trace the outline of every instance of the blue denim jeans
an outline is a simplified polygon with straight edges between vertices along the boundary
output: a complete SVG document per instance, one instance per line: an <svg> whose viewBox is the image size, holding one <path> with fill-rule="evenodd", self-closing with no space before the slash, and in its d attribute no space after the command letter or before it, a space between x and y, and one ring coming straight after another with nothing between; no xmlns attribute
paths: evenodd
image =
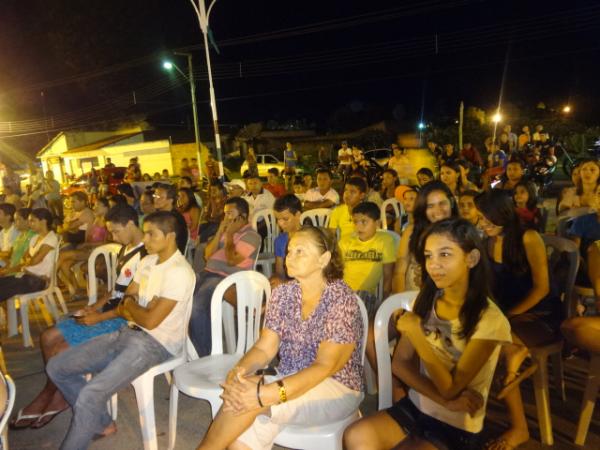
<svg viewBox="0 0 600 450"><path fill-rule="evenodd" d="M203 271L197 278L194 292L192 312L189 324L189 337L193 344L199 357L210 355L212 345L211 338L211 317L210 313L212 296L217 286L224 278L223 276L215 273Z"/></svg>
<svg viewBox="0 0 600 450"><path fill-rule="evenodd" d="M124 327L117 331L100 336L57 355L49 360L46 369L49 377L63 394L68 403L72 406L73 414L68 432L60 448L64 450L83 450L88 448L93 437L103 432L112 420L107 410L107 402L113 394L124 388L147 370L163 362L172 356L162 345L146 332ZM93 378L87 383L84 376L93 373Z"/></svg>

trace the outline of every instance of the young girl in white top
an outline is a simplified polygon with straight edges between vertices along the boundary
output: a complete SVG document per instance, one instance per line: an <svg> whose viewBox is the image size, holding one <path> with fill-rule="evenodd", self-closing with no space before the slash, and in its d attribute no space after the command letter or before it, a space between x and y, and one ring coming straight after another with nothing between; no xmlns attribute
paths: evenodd
<svg viewBox="0 0 600 450"><path fill-rule="evenodd" d="M426 272L424 284L410 312L400 311L395 325L401 335L392 360L392 372L410 388L408 395L388 409L354 423L344 434L345 448L350 450L361 448L452 449L468 450L480 448L480 436L485 416L486 401L502 343L511 342L509 323L497 306L489 298L489 270L479 235L475 227L464 219L441 221L430 226L423 235L424 249L419 258Z"/></svg>
<svg viewBox="0 0 600 450"><path fill-rule="evenodd" d="M52 228L52 216L49 210L45 208L37 208L32 210L29 217L30 227L37 234L31 238L28 251L20 265L11 268L11 274L0 278L0 301L6 300L15 295L39 291L45 289L54 269L55 254L58 244L58 239Z"/></svg>

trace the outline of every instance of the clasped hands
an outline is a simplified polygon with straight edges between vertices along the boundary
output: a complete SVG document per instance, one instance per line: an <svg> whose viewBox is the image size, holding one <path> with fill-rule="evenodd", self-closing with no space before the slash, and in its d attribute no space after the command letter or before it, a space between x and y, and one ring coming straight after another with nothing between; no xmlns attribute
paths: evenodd
<svg viewBox="0 0 600 450"><path fill-rule="evenodd" d="M246 369L242 367L236 366L229 372L225 381L221 386L224 390L220 396L223 400L222 412L231 412L235 415L241 415L250 411L261 408L257 396L257 385L261 378L260 376L246 374Z"/></svg>

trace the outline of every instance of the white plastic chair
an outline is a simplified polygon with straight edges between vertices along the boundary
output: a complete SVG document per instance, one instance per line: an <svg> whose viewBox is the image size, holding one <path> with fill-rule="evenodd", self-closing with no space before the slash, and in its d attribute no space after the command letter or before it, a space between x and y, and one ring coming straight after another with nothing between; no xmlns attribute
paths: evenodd
<svg viewBox="0 0 600 450"><path fill-rule="evenodd" d="M191 397L206 400L210 403L213 418L222 404L220 384L224 381L228 372L252 346L258 338L260 330L260 317L264 298L269 299L271 292L270 283L264 275L253 271L241 271L228 276L218 284L211 298L211 334L212 344L211 355L191 361L174 370L170 396L169 423L169 449L174 449L176 437L178 398L180 391ZM223 354L223 338L222 315L225 291L232 285L236 285L237 297L237 346L234 354Z"/></svg>
<svg viewBox="0 0 600 450"><path fill-rule="evenodd" d="M90 255L87 262L88 272L88 285L87 289L88 297L88 305L94 305L97 301L97 280L95 270L97 257L103 257L104 259L107 270L107 290L110 292L114 286L117 278L116 270L118 253L122 247L120 244L110 243L98 247L93 250Z"/></svg>
<svg viewBox="0 0 600 450"><path fill-rule="evenodd" d="M1 443L0 448L4 450L9 450L8 439L8 432L7 423L12 413L16 396L16 387L11 377L7 374L0 372L0 382L6 386L7 398L6 408L0 420L0 441Z"/></svg>
<svg viewBox="0 0 600 450"><path fill-rule="evenodd" d="M154 378L164 373L168 381L172 379L170 372L185 363L187 359L186 348L188 344L188 326L193 304L193 293L188 302L185 318L182 324L183 342L183 348L181 353L150 369L131 382L135 392L138 408L144 450L157 450L158 448L156 433L154 403ZM114 420L116 420L117 395L115 392L110 401L109 409Z"/></svg>
<svg viewBox="0 0 600 450"><path fill-rule="evenodd" d="M582 401L579 420L578 422L575 440L575 445L584 446L592 417L600 384L600 354L592 354L591 357L587 379Z"/></svg>
<svg viewBox="0 0 600 450"><path fill-rule="evenodd" d="M32 347L33 343L30 332L29 323L29 302L33 303L39 299L43 300L39 307L45 306L51 313L56 322L59 318L59 313L56 302L54 297L58 298L59 303L63 314L67 314L68 312L61 290L57 285L57 266L60 244L60 239L54 254L53 265L49 282L47 287L43 290L25 294L18 294L8 299L6 303L8 328L8 337L13 336L18 333L16 309L17 311L17 300L18 302L20 311L22 328L23 344L26 347Z"/></svg>
<svg viewBox="0 0 600 450"><path fill-rule="evenodd" d="M314 227L315 226L326 228L329 226L329 222L331 213L331 209L327 208L316 208L303 212L300 217L300 223L304 224L305 219L309 219Z"/></svg>
<svg viewBox="0 0 600 450"><path fill-rule="evenodd" d="M390 350L388 331L388 324L393 312L399 309L410 311L413 303L419 291L408 291L392 295L383 302L377 311L375 316L374 331L375 346L377 359L378 383L378 409L382 410L392 406L392 380Z"/></svg>
<svg viewBox="0 0 600 450"><path fill-rule="evenodd" d="M262 273L268 278L272 277L273 270L273 266L275 262L275 255L274 242L279 233L279 231L273 209L263 209L255 212L254 213L251 218L251 225L254 230L258 232L258 222L263 220L266 227L267 234L262 243L262 247L255 266L260 266L262 269Z"/></svg>
<svg viewBox="0 0 600 450"><path fill-rule="evenodd" d="M344 419L331 423L315 426L286 425L278 435L275 440L276 444L283 447L306 450L342 450L343 433L347 426L361 417L360 411L358 409ZM364 331L361 343L361 360L364 365L367 336L368 324L368 317L366 308L362 300L356 296L363 322L363 329Z"/></svg>
<svg viewBox="0 0 600 450"><path fill-rule="evenodd" d="M403 213L403 209L401 203L395 198L391 198L384 200L380 208L380 216L381 224L382 228L387 229L387 221L386 212L389 206L392 206L393 208L395 219L400 219Z"/></svg>

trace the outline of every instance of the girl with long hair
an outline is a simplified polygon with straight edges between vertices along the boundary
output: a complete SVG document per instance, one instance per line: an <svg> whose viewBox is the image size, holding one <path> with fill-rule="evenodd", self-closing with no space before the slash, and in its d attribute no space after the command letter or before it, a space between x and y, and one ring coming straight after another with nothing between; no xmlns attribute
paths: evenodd
<svg viewBox="0 0 600 450"><path fill-rule="evenodd" d="M392 372L408 386L409 393L388 409L354 423L346 430L344 438L345 448L350 450L366 448L439 449L479 449L487 399L502 344L510 342L510 328L506 318L490 298L489 270L477 229L465 219L439 221L429 226L422 236L422 251L418 258L425 270L423 285L413 305L412 312L400 311L396 318L396 327L401 336L392 360Z"/></svg>
<svg viewBox="0 0 600 450"><path fill-rule="evenodd" d="M201 209L191 188L179 188L177 200L177 208L184 218L189 232L190 239L196 243L198 236L198 231L201 213Z"/></svg>

